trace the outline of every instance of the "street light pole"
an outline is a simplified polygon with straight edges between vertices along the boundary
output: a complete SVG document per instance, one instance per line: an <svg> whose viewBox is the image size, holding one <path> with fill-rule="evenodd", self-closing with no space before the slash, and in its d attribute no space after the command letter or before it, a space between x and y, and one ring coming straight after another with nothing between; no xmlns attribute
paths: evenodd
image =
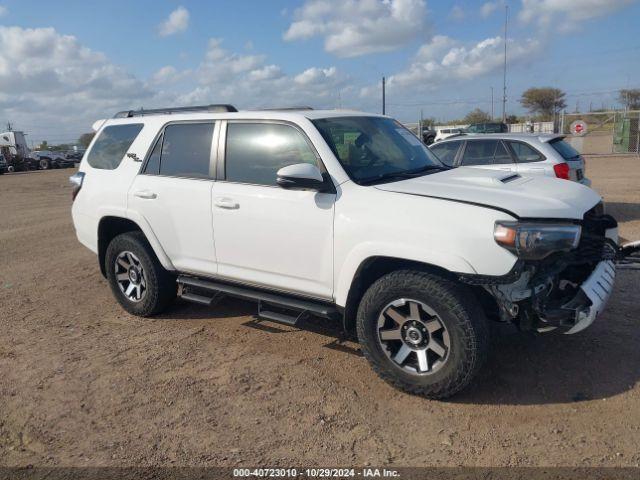
<svg viewBox="0 0 640 480"><path fill-rule="evenodd" d="M507 99L506 94L506 85L507 63L507 35L508 13L509 9L508 5L505 5L505 12L504 35L504 57L503 80L503 89L502 112L502 121L506 123L506 103Z"/></svg>
<svg viewBox="0 0 640 480"><path fill-rule="evenodd" d="M494 110L494 89L492 85L491 88L491 119L492 121L495 119Z"/></svg>
<svg viewBox="0 0 640 480"><path fill-rule="evenodd" d="M382 114L385 115L386 113L386 101L385 94L386 96L385 87L385 78L383 75L382 80Z"/></svg>

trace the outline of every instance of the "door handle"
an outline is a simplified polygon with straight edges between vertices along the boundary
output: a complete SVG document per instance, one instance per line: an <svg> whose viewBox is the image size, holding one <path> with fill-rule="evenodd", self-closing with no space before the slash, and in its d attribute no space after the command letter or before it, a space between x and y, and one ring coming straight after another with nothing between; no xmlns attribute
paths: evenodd
<svg viewBox="0 0 640 480"><path fill-rule="evenodd" d="M140 190L134 192L134 196L144 199L155 199L158 195L149 190Z"/></svg>
<svg viewBox="0 0 640 480"><path fill-rule="evenodd" d="M216 207L226 209L237 209L239 208L239 204L231 199L227 198L218 198L220 199L216 199L215 204Z"/></svg>

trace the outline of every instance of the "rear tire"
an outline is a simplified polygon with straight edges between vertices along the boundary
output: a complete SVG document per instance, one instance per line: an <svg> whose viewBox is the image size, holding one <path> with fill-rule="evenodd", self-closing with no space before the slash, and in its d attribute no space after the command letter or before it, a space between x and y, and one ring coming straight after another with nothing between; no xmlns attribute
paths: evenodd
<svg viewBox="0 0 640 480"><path fill-rule="evenodd" d="M45 159L41 159L39 162L39 168L42 170L46 170L50 169L51 165L49 160Z"/></svg>
<svg viewBox="0 0 640 480"><path fill-rule="evenodd" d="M175 276L163 268L142 232L137 231L125 233L117 236L108 245L105 257L105 269L112 292L118 301L126 311L134 315L145 317L160 313L175 299L177 291L177 285Z"/></svg>
<svg viewBox="0 0 640 480"><path fill-rule="evenodd" d="M365 293L359 306L357 317L357 331L364 355L378 375L395 387L410 393L436 399L449 397L466 387L479 370L487 354L489 345L489 332L486 318L475 297L460 285L440 276L418 270L401 270L386 275L375 282Z"/></svg>

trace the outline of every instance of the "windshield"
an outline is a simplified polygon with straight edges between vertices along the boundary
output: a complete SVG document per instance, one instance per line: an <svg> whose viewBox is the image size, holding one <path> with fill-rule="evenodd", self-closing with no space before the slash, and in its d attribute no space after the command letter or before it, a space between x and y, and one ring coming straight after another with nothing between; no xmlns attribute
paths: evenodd
<svg viewBox="0 0 640 480"><path fill-rule="evenodd" d="M430 172L447 168L426 147L416 136L395 120L382 117L354 116L317 119L312 121L336 156L351 179L360 184L369 184L375 182L392 181L411 176L424 175Z"/></svg>
<svg viewBox="0 0 640 480"><path fill-rule="evenodd" d="M580 156L579 152L576 150L569 144L565 142L560 138L552 141L551 140L550 145L566 160L577 160Z"/></svg>

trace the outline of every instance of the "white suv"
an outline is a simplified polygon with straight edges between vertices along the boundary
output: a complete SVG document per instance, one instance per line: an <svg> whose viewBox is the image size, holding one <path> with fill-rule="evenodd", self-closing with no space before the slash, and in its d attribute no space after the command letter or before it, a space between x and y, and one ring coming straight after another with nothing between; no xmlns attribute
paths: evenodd
<svg viewBox="0 0 640 480"><path fill-rule="evenodd" d="M604 213L600 195L581 184L549 178L523 178L516 173L445 166L410 132L392 118L355 112L301 110L237 111L229 106L126 112L96 124L98 132L72 179L74 187L73 219L79 240L98 255L100 268L120 304L130 313L147 317L164 310L177 296L210 306L222 293L258 301L258 317L293 324L306 313L344 321L344 329L356 331L364 354L381 377L404 390L434 398L446 397L462 389L478 370L490 344L487 319L514 323L524 330L577 332L589 326L606 305L614 283L617 234L617 221Z"/></svg>

